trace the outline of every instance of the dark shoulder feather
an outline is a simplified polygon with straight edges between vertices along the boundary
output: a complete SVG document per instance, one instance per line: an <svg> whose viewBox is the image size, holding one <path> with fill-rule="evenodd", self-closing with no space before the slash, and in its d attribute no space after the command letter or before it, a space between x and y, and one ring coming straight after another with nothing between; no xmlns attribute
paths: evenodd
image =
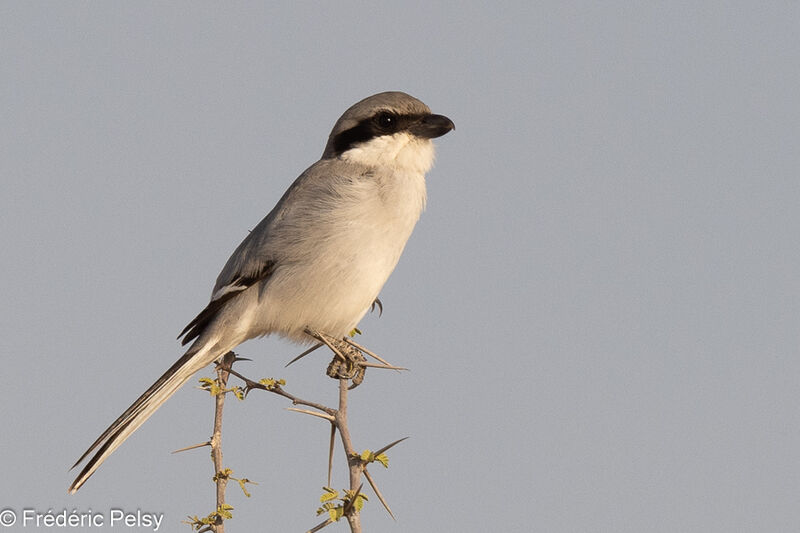
<svg viewBox="0 0 800 533"><path fill-rule="evenodd" d="M213 321L219 311L231 299L254 284L268 279L274 271L275 265L274 261L266 261L257 273L247 276L238 276L226 287L228 290L216 298L211 300L204 310L199 313L183 330L177 338L183 337L182 341L182 345L186 345L194 339L198 337L209 323Z"/></svg>

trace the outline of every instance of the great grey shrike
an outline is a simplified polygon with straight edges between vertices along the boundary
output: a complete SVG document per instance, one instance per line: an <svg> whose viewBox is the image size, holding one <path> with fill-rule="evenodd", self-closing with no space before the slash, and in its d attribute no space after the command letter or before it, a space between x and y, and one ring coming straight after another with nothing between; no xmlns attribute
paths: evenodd
<svg viewBox="0 0 800 533"><path fill-rule="evenodd" d="M231 255L217 279L208 306L187 325L180 336L184 345L191 342L191 347L100 436L78 460L75 467L94 452L68 490L73 493L79 489L98 467L138 428L196 372L247 340L275 333L298 343L312 342L307 330L318 331L335 338L342 338L352 331L373 303L397 262L426 202L425 176L434 160L433 140L455 128L453 122L445 116L433 114L426 104L403 92L384 92L368 97L349 108L334 125L321 158L296 179L269 214L252 230Z"/></svg>

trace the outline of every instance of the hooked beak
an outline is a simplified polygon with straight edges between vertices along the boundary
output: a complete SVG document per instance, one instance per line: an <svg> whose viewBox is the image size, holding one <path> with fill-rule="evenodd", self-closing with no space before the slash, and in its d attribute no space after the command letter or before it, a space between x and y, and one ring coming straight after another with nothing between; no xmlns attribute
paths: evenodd
<svg viewBox="0 0 800 533"><path fill-rule="evenodd" d="M454 123L447 117L443 115L431 114L423 117L409 129L415 135L419 137L431 139L439 137L444 135L450 131L455 129Z"/></svg>

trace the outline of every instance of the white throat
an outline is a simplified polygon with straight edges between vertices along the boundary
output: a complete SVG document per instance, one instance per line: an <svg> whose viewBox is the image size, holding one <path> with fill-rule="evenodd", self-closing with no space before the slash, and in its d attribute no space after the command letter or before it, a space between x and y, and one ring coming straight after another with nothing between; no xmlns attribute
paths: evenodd
<svg viewBox="0 0 800 533"><path fill-rule="evenodd" d="M434 146L431 140L417 137L407 132L400 132L392 135L386 135L374 138L344 152L341 156L343 160L368 166L376 166L387 167L395 171L424 175L430 170L434 159Z"/></svg>

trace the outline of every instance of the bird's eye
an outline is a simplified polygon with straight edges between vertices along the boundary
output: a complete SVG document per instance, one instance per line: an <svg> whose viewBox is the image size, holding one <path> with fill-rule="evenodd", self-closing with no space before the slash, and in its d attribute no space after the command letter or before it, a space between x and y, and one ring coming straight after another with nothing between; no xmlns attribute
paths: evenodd
<svg viewBox="0 0 800 533"><path fill-rule="evenodd" d="M379 114L376 118L377 123L380 128L386 130L391 129L395 126L396 122L396 117L390 113L384 112Z"/></svg>

